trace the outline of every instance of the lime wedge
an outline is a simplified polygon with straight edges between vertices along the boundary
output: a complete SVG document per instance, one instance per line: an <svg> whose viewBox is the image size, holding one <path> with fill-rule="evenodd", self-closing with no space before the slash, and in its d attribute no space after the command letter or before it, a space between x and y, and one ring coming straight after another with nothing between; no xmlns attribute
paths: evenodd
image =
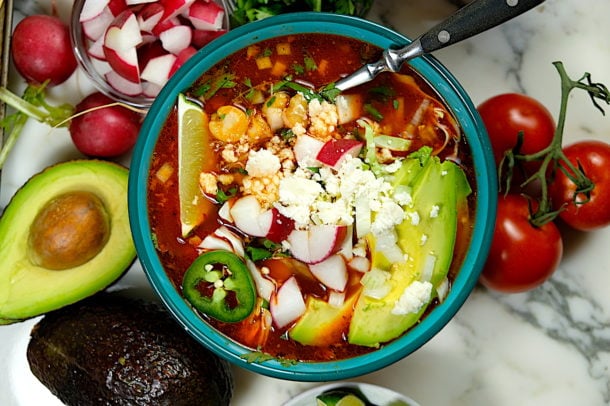
<svg viewBox="0 0 610 406"><path fill-rule="evenodd" d="M214 164L214 156L209 141L208 116L200 106L187 98L181 93L178 98L178 175L181 229L182 237L187 237L195 227L201 224L213 206L212 202L204 196L199 185L199 178L201 173L212 169Z"/></svg>
<svg viewBox="0 0 610 406"><path fill-rule="evenodd" d="M365 406L365 403L358 397L352 394L348 394L341 399L336 403L336 406Z"/></svg>

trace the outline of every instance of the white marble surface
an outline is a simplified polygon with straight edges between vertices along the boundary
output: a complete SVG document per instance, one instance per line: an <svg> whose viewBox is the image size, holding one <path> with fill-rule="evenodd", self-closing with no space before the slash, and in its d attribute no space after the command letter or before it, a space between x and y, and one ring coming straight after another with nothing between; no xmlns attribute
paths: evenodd
<svg viewBox="0 0 610 406"><path fill-rule="evenodd" d="M496 295L478 287L455 318L432 340L412 355L385 369L353 380L383 385L405 394L424 405L610 405L610 297L610 228L586 234L564 231L565 257L555 275L540 288L526 294ZM610 2L606 0L561 1L547 0L544 4L513 21L438 53L437 57L452 71L477 104L494 94L510 91L524 92L542 100L555 115L559 104L559 79L551 62L562 60L570 76L577 77L588 70L596 81L610 84L610 23ZM0 405L51 405L59 403L30 375L24 356L32 321L0 328ZM0 189L0 207L4 207L18 186L34 173L55 161L77 156L63 130L52 131L31 122L6 165ZM455 5L445 0L377 0L370 17L412 37L418 34L455 10ZM278 405L292 396L318 384L282 381L235 369L236 390L232 405ZM575 93L569 108L565 139L569 142L584 138L610 140L610 117L604 117L595 110L584 93ZM121 283L137 285L146 284L137 264ZM67 86L85 85L81 76L75 76ZM77 92L70 94L73 102L81 96ZM11 86L19 88L16 79Z"/></svg>

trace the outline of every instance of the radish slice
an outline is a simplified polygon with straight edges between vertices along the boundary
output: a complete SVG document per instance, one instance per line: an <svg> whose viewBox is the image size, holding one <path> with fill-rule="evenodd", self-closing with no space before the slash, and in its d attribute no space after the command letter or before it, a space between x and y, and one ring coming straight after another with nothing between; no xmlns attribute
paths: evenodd
<svg viewBox="0 0 610 406"><path fill-rule="evenodd" d="M160 86L165 85L169 79L171 70L177 58L174 54L166 54L151 59L141 73L141 79L151 82Z"/></svg>
<svg viewBox="0 0 610 406"><path fill-rule="evenodd" d="M186 15L195 29L200 30L217 31L221 29L224 21L224 9L216 3L210 1L196 0L191 6L186 14Z"/></svg>
<svg viewBox="0 0 610 406"><path fill-rule="evenodd" d="M196 0L158 0L164 7L165 12L163 18L164 20L172 18L184 13L194 2Z"/></svg>
<svg viewBox="0 0 610 406"><path fill-rule="evenodd" d="M178 54L189 46L191 42L192 38L192 31L190 27L183 25L178 25L162 32L159 36L164 49L173 54Z"/></svg>
<svg viewBox="0 0 610 406"><path fill-rule="evenodd" d="M110 0L90 0L84 2L79 18L79 21L82 22L90 20L100 15L106 7L109 4Z"/></svg>
<svg viewBox="0 0 610 406"><path fill-rule="evenodd" d="M268 302L270 302L273 294L275 290L275 286L272 281L264 277L259 268L250 260L246 258L245 260L247 268L248 268L253 279L255 284L258 296L259 296Z"/></svg>
<svg viewBox="0 0 610 406"><path fill-rule="evenodd" d="M137 21L141 31L151 33L154 28L161 20L164 14L164 10L161 4L155 2L148 5L141 9L137 14Z"/></svg>
<svg viewBox="0 0 610 406"><path fill-rule="evenodd" d="M105 78L109 85L114 89L126 95L133 96L137 96L141 94L143 90L141 83L135 83L126 79L113 70L111 70L105 74Z"/></svg>
<svg viewBox="0 0 610 406"><path fill-rule="evenodd" d="M306 305L296 279L293 275L284 282L270 301L270 310L275 325L279 328L283 328L300 317L306 310Z"/></svg>
<svg viewBox="0 0 610 406"><path fill-rule="evenodd" d="M344 259L339 255L332 255L323 261L309 266L311 273L322 283L329 288L340 292L344 291L347 284L348 278L347 266Z"/></svg>
<svg viewBox="0 0 610 406"><path fill-rule="evenodd" d="M359 256L354 256L349 262L349 267L359 272L364 273L369 271L371 264L368 258Z"/></svg>
<svg viewBox="0 0 610 406"><path fill-rule="evenodd" d="M105 7L100 14L92 18L82 22L82 26L83 32L89 39L95 41L104 35L107 29L113 21L114 21L115 17L112 13L108 7Z"/></svg>
<svg viewBox="0 0 610 406"><path fill-rule="evenodd" d="M125 2L128 6L131 5L136 5L148 3L153 3L157 1L158 0L125 0Z"/></svg>
<svg viewBox="0 0 610 406"><path fill-rule="evenodd" d="M223 239L218 237L214 233L206 236L203 240L198 246L198 248L209 250L220 250L233 252L233 248L231 244L227 241Z"/></svg>

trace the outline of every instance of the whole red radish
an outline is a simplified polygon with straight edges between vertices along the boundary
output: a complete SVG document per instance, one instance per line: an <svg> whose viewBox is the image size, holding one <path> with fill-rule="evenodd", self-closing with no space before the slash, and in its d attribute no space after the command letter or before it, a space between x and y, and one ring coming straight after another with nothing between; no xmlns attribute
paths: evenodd
<svg viewBox="0 0 610 406"><path fill-rule="evenodd" d="M49 85L57 85L68 79L76 69L77 63L71 45L68 27L58 18L45 15L32 15L26 17L17 24L13 32L11 44L11 55L17 71L30 83L39 84L49 80Z"/></svg>
<svg viewBox="0 0 610 406"><path fill-rule="evenodd" d="M76 113L87 112L73 118L70 124L69 129L73 143L80 152L90 157L107 158L117 157L130 151L134 145L141 125L142 117L139 113L119 105L99 108L98 107L111 105L114 101L102 93L96 92L83 99L76 107Z"/></svg>

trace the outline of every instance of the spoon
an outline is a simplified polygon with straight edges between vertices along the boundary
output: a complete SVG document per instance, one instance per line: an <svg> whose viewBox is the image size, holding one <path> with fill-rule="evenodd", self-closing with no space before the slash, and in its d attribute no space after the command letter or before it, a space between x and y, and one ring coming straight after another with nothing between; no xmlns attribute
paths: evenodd
<svg viewBox="0 0 610 406"><path fill-rule="evenodd" d="M369 81L382 72L386 71L397 72L405 62L412 59L446 47L471 37L496 26L525 12L542 3L545 0L475 0L460 9L448 18L414 40L409 44L401 48L389 48L384 51L381 59L376 62L365 65L353 73L335 82L335 88L344 91Z"/></svg>

